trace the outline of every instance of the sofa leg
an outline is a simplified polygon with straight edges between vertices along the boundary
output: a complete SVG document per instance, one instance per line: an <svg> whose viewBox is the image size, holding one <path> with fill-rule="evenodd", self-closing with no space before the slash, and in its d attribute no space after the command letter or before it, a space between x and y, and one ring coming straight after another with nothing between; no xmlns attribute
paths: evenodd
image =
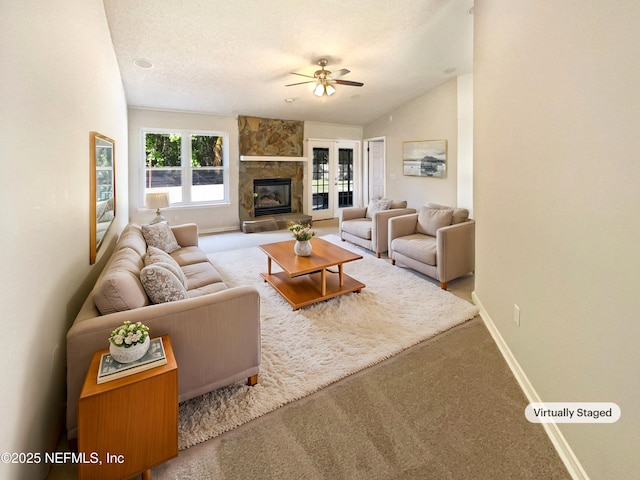
<svg viewBox="0 0 640 480"><path fill-rule="evenodd" d="M381 254L378 252L376 252L376 258L380 258Z"/></svg>
<svg viewBox="0 0 640 480"><path fill-rule="evenodd" d="M440 282L440 285L443 290L447 290L448 286L448 282Z"/></svg>
<svg viewBox="0 0 640 480"><path fill-rule="evenodd" d="M395 265L395 260L393 259L391 259L391 264L394 265Z"/></svg>
<svg viewBox="0 0 640 480"><path fill-rule="evenodd" d="M257 384L258 380L258 374L248 377L247 385L251 386L255 386Z"/></svg>

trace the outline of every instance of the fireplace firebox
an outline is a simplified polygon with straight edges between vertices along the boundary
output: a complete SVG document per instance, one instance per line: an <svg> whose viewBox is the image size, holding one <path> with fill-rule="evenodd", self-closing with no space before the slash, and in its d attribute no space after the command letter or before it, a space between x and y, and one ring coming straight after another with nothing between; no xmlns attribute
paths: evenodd
<svg viewBox="0 0 640 480"><path fill-rule="evenodd" d="M272 178L270 179L254 179L254 217L287 213L291 213L291 178Z"/></svg>

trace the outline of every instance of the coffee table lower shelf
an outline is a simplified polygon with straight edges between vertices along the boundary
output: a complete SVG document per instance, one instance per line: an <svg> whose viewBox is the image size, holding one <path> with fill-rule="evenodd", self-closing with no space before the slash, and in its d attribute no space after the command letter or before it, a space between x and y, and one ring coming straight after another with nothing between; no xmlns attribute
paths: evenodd
<svg viewBox="0 0 640 480"><path fill-rule="evenodd" d="M290 304L294 310L322 301L349 293L356 292L360 292L366 285L343 273L343 285L341 286L339 280L339 274L330 272L326 272L326 293L322 296L321 287L321 273L319 272L292 277L284 272L271 273L273 274L263 273L260 275L279 292Z"/></svg>

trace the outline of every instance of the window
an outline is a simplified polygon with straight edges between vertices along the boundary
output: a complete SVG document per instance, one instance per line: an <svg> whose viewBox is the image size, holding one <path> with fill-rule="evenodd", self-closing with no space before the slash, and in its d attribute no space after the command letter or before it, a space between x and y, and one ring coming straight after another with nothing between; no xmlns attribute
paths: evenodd
<svg viewBox="0 0 640 480"><path fill-rule="evenodd" d="M196 204L228 203L228 177L228 135L222 132L195 132L183 130L175 131L155 131L143 131L144 139L144 193L159 191L169 192L172 204L192 205Z"/></svg>

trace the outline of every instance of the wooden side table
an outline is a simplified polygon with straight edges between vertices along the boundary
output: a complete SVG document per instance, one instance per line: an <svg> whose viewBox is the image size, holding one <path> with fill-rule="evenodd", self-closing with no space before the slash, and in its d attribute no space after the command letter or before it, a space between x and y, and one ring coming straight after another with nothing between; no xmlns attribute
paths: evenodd
<svg viewBox="0 0 640 480"><path fill-rule="evenodd" d="M79 465L79 479L126 479L142 474L143 478L150 478L150 468L178 455L178 372L176 363L168 334L162 337L168 364L97 385L97 374L100 357L109 350L95 352L80 395L78 407L78 451L84 454L85 461Z"/></svg>

